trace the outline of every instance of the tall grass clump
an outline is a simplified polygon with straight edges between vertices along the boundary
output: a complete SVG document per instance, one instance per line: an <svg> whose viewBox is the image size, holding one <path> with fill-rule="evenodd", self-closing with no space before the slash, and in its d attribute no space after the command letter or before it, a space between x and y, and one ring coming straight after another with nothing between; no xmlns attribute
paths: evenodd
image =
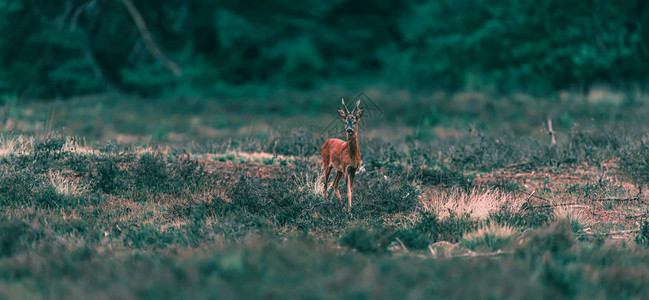
<svg viewBox="0 0 649 300"><path fill-rule="evenodd" d="M460 245L471 250L476 251L482 250L483 251L492 251L501 250L510 245L512 241L521 231L509 225L501 225L493 222L488 225L481 227L474 231L468 232L463 235Z"/></svg>

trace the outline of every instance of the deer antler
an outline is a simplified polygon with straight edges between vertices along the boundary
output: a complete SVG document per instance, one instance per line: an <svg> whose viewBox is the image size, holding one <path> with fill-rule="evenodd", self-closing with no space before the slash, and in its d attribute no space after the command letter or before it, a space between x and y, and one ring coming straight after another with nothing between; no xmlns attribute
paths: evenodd
<svg viewBox="0 0 649 300"><path fill-rule="evenodd" d="M353 110L352 109L352 114L356 111L360 104L360 100L358 100Z"/></svg>
<svg viewBox="0 0 649 300"><path fill-rule="evenodd" d="M351 114L350 113L348 109L345 104L344 99L345 98L341 98L342 100L342 104L347 114Z"/></svg>

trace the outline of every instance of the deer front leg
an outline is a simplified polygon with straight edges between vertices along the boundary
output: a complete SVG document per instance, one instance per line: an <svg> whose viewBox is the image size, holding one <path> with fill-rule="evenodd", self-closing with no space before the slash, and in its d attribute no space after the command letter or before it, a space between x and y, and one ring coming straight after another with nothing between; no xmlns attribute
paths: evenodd
<svg viewBox="0 0 649 300"><path fill-rule="evenodd" d="M348 205L350 212L351 210L352 204L352 200L353 188L355 172L349 172L349 173L347 176L347 187L348 201Z"/></svg>

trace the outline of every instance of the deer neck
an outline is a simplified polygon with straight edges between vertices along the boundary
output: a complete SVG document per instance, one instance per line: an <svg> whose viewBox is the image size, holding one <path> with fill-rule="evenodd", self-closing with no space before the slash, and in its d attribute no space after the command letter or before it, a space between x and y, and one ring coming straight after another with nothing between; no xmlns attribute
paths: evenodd
<svg viewBox="0 0 649 300"><path fill-rule="evenodd" d="M357 132L353 132L355 133L349 134L347 136L347 144L349 151L350 156L355 160L360 160L360 151L358 145L358 141Z"/></svg>

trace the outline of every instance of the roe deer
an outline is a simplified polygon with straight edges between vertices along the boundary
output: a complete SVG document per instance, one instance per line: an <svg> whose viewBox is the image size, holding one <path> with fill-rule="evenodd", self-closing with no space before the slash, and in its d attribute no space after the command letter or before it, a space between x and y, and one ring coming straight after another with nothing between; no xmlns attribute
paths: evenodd
<svg viewBox="0 0 649 300"><path fill-rule="evenodd" d="M361 154L358 145L358 138L357 133L359 120L363 115L363 108L359 108L360 100L358 100L351 114L345 104L344 99L342 99L342 104L345 110L338 108L338 113L344 122L347 138L346 142L339 139L328 139L324 144L321 151L325 176L324 181L324 197L327 198L327 188L330 172L333 167L337 172L335 179L332 186L338 198L342 201L338 188L338 184L343 174L347 182L347 193L349 210L351 211L353 188L353 183L355 174L361 164Z"/></svg>

